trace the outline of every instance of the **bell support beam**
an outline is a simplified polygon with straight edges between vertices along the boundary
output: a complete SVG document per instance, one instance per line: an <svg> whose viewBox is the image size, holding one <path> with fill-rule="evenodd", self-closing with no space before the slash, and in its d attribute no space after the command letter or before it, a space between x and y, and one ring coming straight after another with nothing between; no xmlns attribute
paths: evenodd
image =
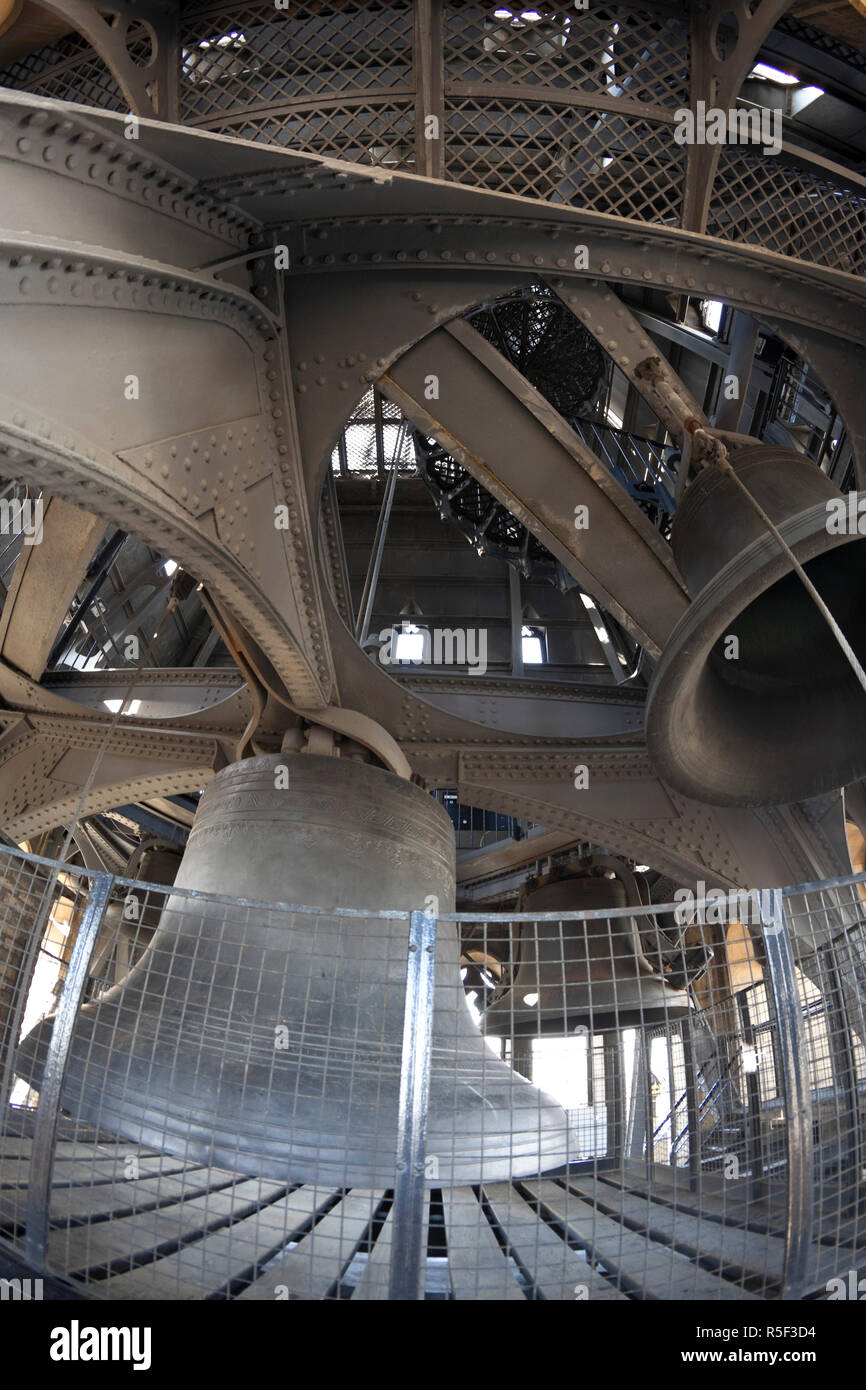
<svg viewBox="0 0 866 1390"><path fill-rule="evenodd" d="M403 357L380 381L380 387L422 431L432 435L561 561L578 582L599 600L651 655L658 655L670 631L689 603L675 572L669 551L629 495L561 417L511 364L471 326L457 319L445 330L430 335ZM438 398L432 408L425 405L425 381L436 381ZM577 508L585 508L587 525L578 530Z"/></svg>
<svg viewBox="0 0 866 1390"><path fill-rule="evenodd" d="M36 110L19 97L0 101L3 171L16 195L10 206L26 231L13 228L0 238L0 341L4 340L4 389L13 399L0 403L7 453L19 439L33 443L33 459L7 462L14 477L29 469L42 487L51 471L43 442L61 439L91 466L98 454L104 490L91 487L92 511L162 550L171 543L196 577L207 579L254 635L271 645L275 663L301 703L318 707L331 697L334 680L321 619L313 533L298 476L298 460L278 322L247 289L189 267L250 245L258 224L200 190L198 180L108 133L60 104ZM52 490L83 506L83 492L70 461L70 473ZM52 233L66 225L79 241L63 241ZM211 550L210 575L201 569L202 546ZM171 526L169 515L187 531L186 543ZM284 509L286 525L277 525L278 508Z"/></svg>
<svg viewBox="0 0 866 1390"><path fill-rule="evenodd" d="M142 719L159 721L186 729L196 727L240 732L248 721L250 712L249 699L242 677L232 668L167 668L142 668L136 676L132 696L137 702L137 713ZM133 673L128 667L87 671L64 669L49 673L38 684L0 666L0 698L8 705L26 712L53 714L79 719L91 714L104 718L105 699L113 700L127 693Z"/></svg>
<svg viewBox="0 0 866 1390"><path fill-rule="evenodd" d="M55 721L45 715L18 719L0 740L0 822L6 835L17 843L62 824L69 825L79 812L82 818L135 801L201 790L227 758L218 740L197 736L181 737L157 729L142 731L123 725L114 729L106 745L107 723ZM80 798L96 757L99 765L83 806Z"/></svg>
<svg viewBox="0 0 866 1390"><path fill-rule="evenodd" d="M710 425L700 405L689 392L628 306L603 282L591 280L577 286L571 285L564 289L562 297L574 314L594 336L636 389L648 402L673 436L681 441L690 427Z"/></svg>
<svg viewBox="0 0 866 1390"><path fill-rule="evenodd" d="M542 279L561 293L592 280L723 299L758 316L770 310L783 326L830 329L844 342L862 345L866 284L845 273L793 261L763 250L534 201L242 144L142 121L136 150L122 149L123 117L4 94L0 108L17 172L21 225L8 240L10 257L31 256L30 263L8 267L18 315L38 281L37 310L46 322L56 305L57 334L69 336L76 278L90 292L101 279L106 295L179 293L207 310L169 319L143 304L103 311L94 298L87 315L123 314L136 330L150 318L184 336L193 371L201 346L189 328L220 332L222 353L249 354L249 315L258 314L262 326L251 328L264 368L194 382L206 400L198 418L95 452L86 428L46 423L69 363L59 363L27 426L8 422L4 432L9 477L26 469L52 492L151 540L158 533L191 571L207 579L264 650L287 684L300 678L288 655L293 635L271 605L263 619L261 589L231 548L241 539L217 534L217 518L185 517L174 469L192 454L180 448L216 421L233 428L223 397L227 378L254 398L241 417L261 416L263 400L284 416L271 416L274 445L292 468L304 467L307 506L314 520L330 450L354 403L420 339L486 297ZM430 784L456 784L459 754L511 753L514 739L433 706L393 680L360 651L326 592L317 600L344 705L374 712ZM662 802L655 839L663 855L665 836L677 841L676 861L699 872L710 867L723 881L765 884L813 876L768 860L760 877L740 850L728 867L729 844L756 841L757 816L707 812L684 801L681 814ZM269 314L240 286L191 268L246 255L263 224L287 243L291 268L283 273L289 351L266 363L263 356L280 334L272 282ZM597 839L624 845L634 833L628 792L594 821ZM532 814L541 824L568 817L567 829L584 834L581 811L563 804L556 771ZM502 802L507 790L489 770L458 783L482 805ZM573 740L523 739L532 757L574 756L583 743L577 727ZM574 270L574 245L587 246L589 271ZM67 244L51 239L66 215L74 220ZM623 786L633 782L624 749ZM39 196L21 201L25 184ZM791 828L773 829L785 844ZM237 265L226 274L246 283ZM205 231L215 217L224 232ZM145 462L155 440L162 452ZM74 433L72 448L56 443Z"/></svg>
<svg viewBox="0 0 866 1390"><path fill-rule="evenodd" d="M403 746L408 757L434 784L457 785L462 802L486 809L524 817L576 839L586 839L647 862L685 884L704 878L709 887L750 888L827 876L849 870L833 826L841 816L841 797L822 799L822 804L743 813L703 806L670 792L655 778L642 747L509 748L479 745L458 749L406 741ZM105 720L72 721L56 716L9 716L7 733L0 741L0 823L11 837L21 841L72 819L78 809L83 786L109 726ZM133 801L200 790L230 753L225 740L196 733L169 732L127 718L111 735L81 815L93 815ZM574 769L579 763L589 769L588 787L574 790Z"/></svg>
<svg viewBox="0 0 866 1390"><path fill-rule="evenodd" d="M442 715L435 732L456 742L488 732L474 721L481 699L489 726L503 746L529 738L606 737L641 733L645 695L642 689L554 682L526 682L457 672L411 677L395 681L368 661L375 679L365 689L364 703L374 706L384 690L394 695L393 717L399 720L400 703L416 705L430 718ZM144 668L138 674L132 695L141 719L159 721L164 727L194 729L227 737L242 733L252 713L246 688L235 670L227 668ZM128 693L131 671L127 668L92 671L56 671L37 683L9 667L0 665L0 698L9 708L25 713L48 713L73 719L103 716L106 699L114 700ZM269 702L258 733L278 735L285 722L273 702Z"/></svg>
<svg viewBox="0 0 866 1390"><path fill-rule="evenodd" d="M560 776L551 776L552 758L530 754L490 753L480 749L462 754L457 784L460 802L531 821L649 864L685 886L703 881L709 888L756 890L776 884L802 883L851 872L848 856L820 820L810 818L802 805L745 812L706 807L670 791L654 778L647 762L645 776L637 779L624 758L612 753L594 792L593 773L609 755L587 750L580 760L590 768L589 788L576 792L572 772L577 759L558 754ZM841 793L836 799L830 821L841 816ZM412 749L413 757L420 762L422 750Z"/></svg>
<svg viewBox="0 0 866 1390"><path fill-rule="evenodd" d="M417 697L443 711L465 719L476 718L481 707L488 725L504 733L566 739L574 736L603 737L619 734L639 734L643 727L644 690L639 687L532 680L509 676L497 677L487 672L483 676L442 670L441 673L407 674L401 678L400 685Z"/></svg>
<svg viewBox="0 0 866 1390"><path fill-rule="evenodd" d="M297 630L287 621L286 600L292 597L285 569L282 578L284 590L278 589L279 571L271 575L275 594L283 597L283 612L278 611L252 573L220 539L212 520L201 525L183 509L172 507L170 494L141 476L148 464L139 469L113 455L100 454L87 441L70 437L67 429L35 417L31 430L21 409L15 407L4 417L0 404L0 472L46 487L55 495L77 500L97 515L137 535L155 547L164 548L186 568L221 595L253 634L268 645L286 683L307 704L322 704L322 691L309 664L303 657ZM184 447L206 446L211 438L230 440L230 427L224 427L217 436L214 431L195 432L181 441ZM263 476L269 494L264 504L270 526L261 530L266 540L275 534L282 553L281 534L273 529L273 486L268 474ZM249 426L255 448L255 420ZM170 458L170 446L165 447L164 458ZM219 462L212 460L215 473Z"/></svg>

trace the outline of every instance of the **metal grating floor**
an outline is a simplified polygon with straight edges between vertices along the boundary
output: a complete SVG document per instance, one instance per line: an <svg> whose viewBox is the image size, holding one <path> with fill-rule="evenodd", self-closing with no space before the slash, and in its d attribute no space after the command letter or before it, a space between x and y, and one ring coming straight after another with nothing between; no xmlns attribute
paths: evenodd
<svg viewBox="0 0 866 1390"><path fill-rule="evenodd" d="M58 1138L53 1180L48 1265L92 1297L113 1299L378 1300L387 1298L391 1241L390 1192L285 1185L186 1162L105 1137L66 1139ZM709 1174L699 1196L691 1192L684 1171L655 1167L648 1183L645 1165L613 1173L579 1172L553 1178L431 1191L428 1207L427 1299L484 1300L751 1300L769 1297L783 1278L785 1201L737 1200L728 1183L714 1195ZM30 1141L25 1128L0 1140L0 1238L13 1244L24 1220ZM810 1251L808 1288L819 1296L836 1272L863 1263L863 1245L815 1244Z"/></svg>

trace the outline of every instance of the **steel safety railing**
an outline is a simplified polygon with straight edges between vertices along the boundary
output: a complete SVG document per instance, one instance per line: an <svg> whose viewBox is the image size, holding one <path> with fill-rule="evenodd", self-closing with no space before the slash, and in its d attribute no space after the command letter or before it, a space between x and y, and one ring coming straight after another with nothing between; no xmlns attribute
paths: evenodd
<svg viewBox="0 0 866 1390"><path fill-rule="evenodd" d="M866 1264L864 1185L866 876L664 906L531 915L342 910L255 903L120 879L5 849L0 852L0 1250L94 1298L363 1299L784 1299L852 1297Z"/></svg>

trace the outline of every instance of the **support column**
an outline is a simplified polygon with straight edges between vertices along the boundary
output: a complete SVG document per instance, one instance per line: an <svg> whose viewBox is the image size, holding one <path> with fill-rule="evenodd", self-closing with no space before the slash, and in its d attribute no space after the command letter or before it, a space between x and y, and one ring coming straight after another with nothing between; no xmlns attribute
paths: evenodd
<svg viewBox="0 0 866 1390"><path fill-rule="evenodd" d="M522 641L522 616L523 612L521 575L515 567L508 565L508 572L511 651L511 673L513 677L523 677L524 671Z"/></svg>
<svg viewBox="0 0 866 1390"><path fill-rule="evenodd" d="M443 16L442 0L415 0L414 15L415 133L416 173L427 177L444 178L445 161L444 156L444 95Z"/></svg>
<svg viewBox="0 0 866 1390"><path fill-rule="evenodd" d="M730 353L715 420L716 428L738 432L751 376L758 337L758 325L750 315L737 310L734 315L730 341ZM725 378L735 377L737 385L737 396L733 399L726 399L724 386Z"/></svg>
<svg viewBox="0 0 866 1390"><path fill-rule="evenodd" d="M605 1104L607 1115L607 1160L612 1167L623 1167L626 1125L621 1034L615 1031L604 1035L604 1051L603 1055Z"/></svg>

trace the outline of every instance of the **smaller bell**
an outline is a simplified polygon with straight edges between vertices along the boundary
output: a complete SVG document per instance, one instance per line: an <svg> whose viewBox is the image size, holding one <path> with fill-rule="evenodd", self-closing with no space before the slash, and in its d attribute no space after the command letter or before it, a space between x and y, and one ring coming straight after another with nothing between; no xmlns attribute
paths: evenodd
<svg viewBox="0 0 866 1390"><path fill-rule="evenodd" d="M670 535L673 554L693 601L669 637L653 675L646 708L647 749L661 779L676 790L705 804L735 806L781 805L838 789L866 775L866 727L863 690L831 628L791 565L790 558L729 475L709 466L687 487ZM758 444L735 451L730 460L735 473L780 532L829 609L861 663L866 661L866 542L846 495L804 454Z"/></svg>
<svg viewBox="0 0 866 1390"><path fill-rule="evenodd" d="M562 1035L584 1025L594 1032L661 1022L686 1014L692 1006L686 993L672 986L648 958L635 917L626 915L577 920L522 921L515 947L517 970L511 987L493 1001L483 1014L482 1029L491 1036ZM526 893L521 910L527 913L568 913L642 906L635 878L621 865L600 874L584 872L542 879Z"/></svg>

